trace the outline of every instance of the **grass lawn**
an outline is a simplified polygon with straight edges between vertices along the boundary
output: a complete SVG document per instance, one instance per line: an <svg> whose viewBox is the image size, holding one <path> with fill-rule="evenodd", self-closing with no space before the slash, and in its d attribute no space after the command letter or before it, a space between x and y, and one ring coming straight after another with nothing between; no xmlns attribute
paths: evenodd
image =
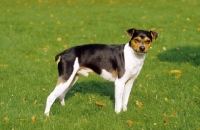
<svg viewBox="0 0 200 130"><path fill-rule="evenodd" d="M123 130L127 129L142 130L162 130L180 130L200 130L200 23L199 14L200 0L156 0L152 1L148 0L104 0L100 1L96 0L31 0L27 1L23 0L1 0L0 5L0 94L0 130L44 130L58 129L91 130ZM132 27L146 30L155 29L159 36L156 42L153 42L151 50L148 53L142 70L139 76L136 80L130 96L127 112L121 112L119 115L114 112L114 84L100 78L96 74L91 74L88 78L81 76L79 80L69 92L66 97L66 106L62 107L57 99L51 109L50 117L45 117L43 113L45 108L46 98L54 88L57 80L57 67L53 57L58 53L72 46L90 43L101 43L114 44L126 43L130 40L123 31ZM103 103L103 106L95 104L97 102Z"/></svg>

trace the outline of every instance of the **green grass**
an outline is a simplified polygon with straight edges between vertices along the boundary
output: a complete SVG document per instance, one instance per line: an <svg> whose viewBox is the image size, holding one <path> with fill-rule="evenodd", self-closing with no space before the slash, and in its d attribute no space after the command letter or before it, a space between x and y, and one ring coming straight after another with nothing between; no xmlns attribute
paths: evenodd
<svg viewBox="0 0 200 130"><path fill-rule="evenodd" d="M200 129L200 49L199 38L200 31L199 10L200 0L156 0L152 1L148 0L116 0L118 1L106 0L99 1L93 0L67 0L40 0L36 1L32 0L28 1L22 0L2 0L0 3L0 61L0 129L4 130L35 129L43 129L47 130L56 129L84 129L92 130L96 129L107 130L142 129L157 129L168 130L173 129L196 130ZM134 84L129 101L127 112L123 112L118 115L114 112L114 84L104 80L93 74L86 78L81 76L79 80L66 96L66 106L62 107L57 99L53 105L51 110L50 117L44 117L44 111L46 98L54 88L57 80L57 67L53 57L58 53L67 48L77 45L96 42L112 44L125 43L129 41L129 37L123 31L132 27L142 29L148 30L155 28L159 35L158 40L152 44L152 48L148 53L146 60L141 73ZM170 70L181 70L181 77L176 78L176 74L170 74ZM105 108L95 104L96 101L105 103ZM136 101L142 102L143 106L142 109L136 105ZM133 121L132 125L127 125L128 120Z"/></svg>

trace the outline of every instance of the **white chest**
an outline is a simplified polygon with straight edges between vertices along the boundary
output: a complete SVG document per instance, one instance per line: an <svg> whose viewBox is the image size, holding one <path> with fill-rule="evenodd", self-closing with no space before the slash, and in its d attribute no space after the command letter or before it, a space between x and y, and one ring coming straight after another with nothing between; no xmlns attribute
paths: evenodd
<svg viewBox="0 0 200 130"><path fill-rule="evenodd" d="M131 77L133 76L137 76L142 68L146 54L139 54L134 51L128 44L128 42L125 46L124 50L125 66L125 76Z"/></svg>

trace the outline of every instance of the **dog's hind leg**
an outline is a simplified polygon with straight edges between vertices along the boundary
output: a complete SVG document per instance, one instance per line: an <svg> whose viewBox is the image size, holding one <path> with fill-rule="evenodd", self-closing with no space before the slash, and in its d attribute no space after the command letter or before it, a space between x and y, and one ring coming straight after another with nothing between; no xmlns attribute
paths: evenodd
<svg viewBox="0 0 200 130"><path fill-rule="evenodd" d="M66 91L70 86L71 85L74 78L76 74L79 69L79 67L78 58L76 58L74 63L73 70L72 74L71 75L67 81L63 83L62 82L57 85L54 90L48 97L46 102L45 115L49 116L50 109L53 103L57 97L58 97Z"/></svg>
<svg viewBox="0 0 200 130"><path fill-rule="evenodd" d="M78 75L76 75L68 88L58 97L60 100L61 105L64 106L65 104L65 103L64 99L66 94L69 90L76 82L78 79Z"/></svg>

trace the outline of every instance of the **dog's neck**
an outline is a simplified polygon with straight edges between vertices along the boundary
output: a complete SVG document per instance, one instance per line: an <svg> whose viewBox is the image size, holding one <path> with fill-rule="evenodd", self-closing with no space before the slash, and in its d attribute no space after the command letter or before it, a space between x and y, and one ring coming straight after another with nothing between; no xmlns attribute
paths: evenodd
<svg viewBox="0 0 200 130"><path fill-rule="evenodd" d="M143 64L146 56L146 53L137 53L134 49L133 51L132 47L129 46L129 44L128 42L125 46L124 50L125 56L125 62L129 64L125 64L131 68L134 68L140 66L142 67Z"/></svg>
<svg viewBox="0 0 200 130"><path fill-rule="evenodd" d="M146 57L146 53L140 53L136 51L131 47L129 43L128 44L129 49L133 56L135 58L139 60L144 61L145 57Z"/></svg>

